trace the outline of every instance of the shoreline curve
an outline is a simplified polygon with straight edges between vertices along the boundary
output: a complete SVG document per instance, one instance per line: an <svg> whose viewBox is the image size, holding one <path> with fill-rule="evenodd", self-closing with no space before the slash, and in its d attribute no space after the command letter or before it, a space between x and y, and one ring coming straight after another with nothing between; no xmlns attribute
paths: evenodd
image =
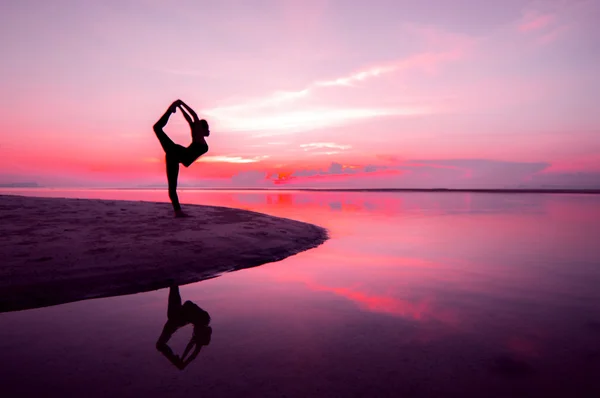
<svg viewBox="0 0 600 398"><path fill-rule="evenodd" d="M168 287L173 284L183 285L216 277L224 273L278 261L320 245L328 239L327 230L316 225L245 210L224 207L197 205L186 205L184 210L192 216L188 218L173 218L170 203L90 199L52 198L0 195L0 234L2 241L0 245L0 313L44 307L89 299L140 293Z"/></svg>

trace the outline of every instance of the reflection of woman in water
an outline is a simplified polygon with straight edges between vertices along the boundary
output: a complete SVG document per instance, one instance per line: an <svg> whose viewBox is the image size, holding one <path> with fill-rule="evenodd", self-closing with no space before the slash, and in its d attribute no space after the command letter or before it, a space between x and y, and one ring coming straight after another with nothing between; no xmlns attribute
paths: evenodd
<svg viewBox="0 0 600 398"><path fill-rule="evenodd" d="M183 164L185 167L189 167L195 160L208 151L208 146L205 139L210 133L208 123L203 119L199 120L197 114L186 104L180 100L173 102L162 117L153 126L155 132L166 154L166 166L168 182L169 195L177 217L184 217L187 215L182 212L177 193L177 182L179 171L179 163ZM173 142L166 134L163 130L167 123L171 114L176 112L177 108L179 108L191 128L192 142L188 147L184 147Z"/></svg>
<svg viewBox="0 0 600 398"><path fill-rule="evenodd" d="M195 304L190 301L186 301L182 306L178 285L170 288L169 294L167 315L168 319L156 344L156 348L161 352L177 367L181 370L194 360L199 353L202 347L210 343L212 333L212 329L209 325L211 319L208 313ZM167 344L169 340L176 331L187 324L192 324L194 328L192 336L182 356L175 355ZM192 351L188 358L185 357Z"/></svg>

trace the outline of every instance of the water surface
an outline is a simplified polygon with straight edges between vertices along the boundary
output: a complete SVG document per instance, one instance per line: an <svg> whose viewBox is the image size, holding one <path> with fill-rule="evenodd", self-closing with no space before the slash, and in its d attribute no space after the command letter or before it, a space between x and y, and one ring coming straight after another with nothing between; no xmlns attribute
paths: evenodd
<svg viewBox="0 0 600 398"><path fill-rule="evenodd" d="M328 228L332 238L320 247L277 262L180 287L182 298L193 302L211 314L212 340L186 368L180 370L154 347L166 320L168 290L74 303L0 315L0 393L4 396L124 396L128 397L181 396L309 396L422 397L445 396L512 397L525 396L600 396L600 249L599 242L600 196L521 194L224 191L181 191L181 202L236 207L314 223ZM8 193L42 196L168 201L165 191L113 190L3 190ZM193 331L191 325L178 330L169 343L176 355L183 352Z"/></svg>

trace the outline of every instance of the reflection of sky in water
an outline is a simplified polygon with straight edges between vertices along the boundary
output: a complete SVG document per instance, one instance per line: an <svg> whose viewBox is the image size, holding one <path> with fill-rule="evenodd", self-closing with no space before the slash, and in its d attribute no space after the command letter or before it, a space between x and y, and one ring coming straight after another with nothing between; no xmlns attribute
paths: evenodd
<svg viewBox="0 0 600 398"><path fill-rule="evenodd" d="M597 243L600 214L600 197L571 195L515 195L442 193L258 192L221 192L181 191L182 202L243 208L320 224L328 228L333 238L317 249L271 264L182 287L182 299L194 301L212 315L213 341L183 373L175 370L153 347L166 319L166 290L0 315L0 347L5 357L3 372L10 381L28 374L29 392L52 386L66 394L95 385L91 395L126 390L130 396L198 393L267 396L307 396L390 395L439 396L439 392L500 396L568 394L575 388L588 392L600 389L596 376L600 370L600 247ZM44 195L166 201L163 191L43 191ZM173 336L174 351L182 352L192 330L185 328ZM18 382L5 382L9 391L17 391Z"/></svg>

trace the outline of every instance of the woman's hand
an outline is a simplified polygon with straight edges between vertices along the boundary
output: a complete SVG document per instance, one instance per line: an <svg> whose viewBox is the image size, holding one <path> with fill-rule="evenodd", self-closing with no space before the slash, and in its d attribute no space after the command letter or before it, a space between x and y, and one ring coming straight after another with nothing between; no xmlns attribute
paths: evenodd
<svg viewBox="0 0 600 398"><path fill-rule="evenodd" d="M171 113L175 113L177 109L178 106L180 106L182 101L180 100L176 100L170 105L169 109Z"/></svg>

